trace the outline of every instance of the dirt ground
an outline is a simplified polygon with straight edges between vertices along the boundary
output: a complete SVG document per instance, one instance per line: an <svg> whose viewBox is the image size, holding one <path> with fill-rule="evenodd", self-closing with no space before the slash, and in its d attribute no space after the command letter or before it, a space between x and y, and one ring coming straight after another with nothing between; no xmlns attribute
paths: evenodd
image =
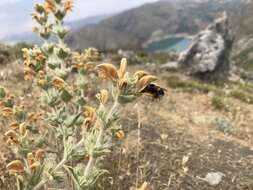
<svg viewBox="0 0 253 190"><path fill-rule="evenodd" d="M152 101L147 97L142 97L136 106L136 102L128 105L122 109L122 124L126 133L126 138L116 146L108 157L108 161L105 166L111 172L104 185L104 190L125 190L134 189L136 185L140 186L144 181L148 182L148 190L253 190L253 105L243 103L237 100L230 98L226 100L227 110L217 110L212 106L210 98L208 94L195 93L186 93L179 90L173 90L168 88L167 94L160 101ZM0 190L14 190L14 179L8 175L5 169L5 165L13 156L6 145L2 141L2 135L6 130L6 126L0 126L0 145ZM29 86L23 84L23 81L18 78L20 76L17 70L17 74L12 73L6 78L0 77L0 84L17 90L17 94L21 95L25 93ZM210 185L204 178L209 172L222 172L224 176L219 184L215 186ZM139 127L138 124L138 109L140 114Z"/></svg>

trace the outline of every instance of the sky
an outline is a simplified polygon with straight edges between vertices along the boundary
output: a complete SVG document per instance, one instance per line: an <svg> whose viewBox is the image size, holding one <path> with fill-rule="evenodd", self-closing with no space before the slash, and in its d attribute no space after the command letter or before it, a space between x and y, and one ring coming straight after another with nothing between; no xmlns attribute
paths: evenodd
<svg viewBox="0 0 253 190"><path fill-rule="evenodd" d="M0 38L7 36L5 35L24 33L22 32L30 31L33 25L30 15L32 11L33 4L37 2L41 2L44 0L0 0L0 24L1 22ZM67 20L76 20L90 16L115 13L134 7L139 6L145 3L158 1L156 0L74 0L75 7L73 12L67 17Z"/></svg>

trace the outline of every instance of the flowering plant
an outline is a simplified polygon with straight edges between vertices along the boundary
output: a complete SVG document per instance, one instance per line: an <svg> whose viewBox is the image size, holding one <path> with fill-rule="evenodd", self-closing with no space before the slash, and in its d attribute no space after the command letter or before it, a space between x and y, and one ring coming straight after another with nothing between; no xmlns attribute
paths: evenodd
<svg viewBox="0 0 253 190"><path fill-rule="evenodd" d="M71 51L63 41L68 32L68 28L64 26L64 18L68 12L72 10L73 6L72 0L45 0L44 4L36 4L32 17L39 25L33 29L45 42L40 46L35 45L32 49L23 49L24 63L24 79L32 81L33 86L41 89L41 106L42 111L32 112L26 109L22 104L16 105L13 97L4 88L0 88L0 99L1 115L6 119L10 128L5 134L5 142L10 145L16 156L16 160L12 161L6 166L10 173L16 176L18 190L35 190L52 188L77 189L89 189L97 185L99 177L109 171L102 169L102 160L109 151L115 139L122 139L125 135L119 121L118 106L131 102L144 93L148 93L147 87L159 78L140 70L131 76L127 71L127 59L122 59L119 69L108 63L98 64L100 57L98 51L93 48L88 49L81 53ZM96 95L98 106L91 106L89 100L86 95L89 87L88 72L97 72L99 78L109 81L112 85L111 89L102 89ZM51 36L57 38L57 42L53 43L49 41Z"/></svg>

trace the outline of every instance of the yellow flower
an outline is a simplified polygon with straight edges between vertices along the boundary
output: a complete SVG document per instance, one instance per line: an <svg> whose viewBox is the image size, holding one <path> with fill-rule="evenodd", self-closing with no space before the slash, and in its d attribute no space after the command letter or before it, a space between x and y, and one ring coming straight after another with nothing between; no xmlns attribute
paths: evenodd
<svg viewBox="0 0 253 190"><path fill-rule="evenodd" d="M15 122L11 123L9 127L14 130L18 129L19 127L19 123Z"/></svg>
<svg viewBox="0 0 253 190"><path fill-rule="evenodd" d="M65 4L64 5L64 10L67 11L72 11L72 10L74 6L73 5L73 1L71 0L66 0Z"/></svg>
<svg viewBox="0 0 253 190"><path fill-rule="evenodd" d="M24 70L24 79L27 80L32 80L35 74L35 70L34 72L30 67L25 67Z"/></svg>
<svg viewBox="0 0 253 190"><path fill-rule="evenodd" d="M120 89L126 88L127 84L128 86L128 81L126 77L126 73L127 61L124 57L121 61L120 66L121 67L117 70L115 66L111 64L105 63L107 64L102 64L98 65L98 73L99 77L105 79L110 80L115 84L117 84L117 87Z"/></svg>
<svg viewBox="0 0 253 190"><path fill-rule="evenodd" d="M127 87L128 83L128 81L124 78L120 79L119 79L117 83L118 88L122 90L123 89Z"/></svg>
<svg viewBox="0 0 253 190"><path fill-rule="evenodd" d="M46 0L44 4L44 9L46 14L47 14L52 11L53 13L55 9L55 6L53 2L51 1L53 0Z"/></svg>
<svg viewBox="0 0 253 190"><path fill-rule="evenodd" d="M33 80L34 76L29 74L24 76L24 80L29 81Z"/></svg>
<svg viewBox="0 0 253 190"><path fill-rule="evenodd" d="M83 64L83 68L86 70L91 70L95 68L95 64L91 63L85 63L87 64Z"/></svg>
<svg viewBox="0 0 253 190"><path fill-rule="evenodd" d="M95 108L87 106L85 109L84 115L85 119L84 122L84 126L89 129L93 124L94 126L94 124L96 120L96 112Z"/></svg>
<svg viewBox="0 0 253 190"><path fill-rule="evenodd" d="M5 117L9 117L13 115L13 111L12 108L8 107L6 107L2 109L2 116Z"/></svg>
<svg viewBox="0 0 253 190"><path fill-rule="evenodd" d="M13 130L10 130L6 132L4 136L5 136L5 139L6 143L11 145L14 144L19 144L19 141L17 133Z"/></svg>
<svg viewBox="0 0 253 190"><path fill-rule="evenodd" d="M24 172L24 167L23 163L19 160L15 160L11 162L6 166L6 167L10 173L11 174L20 174Z"/></svg>
<svg viewBox="0 0 253 190"><path fill-rule="evenodd" d="M125 138L125 134L123 130L120 130L115 133L117 134L115 134L118 139L121 140Z"/></svg>
<svg viewBox="0 0 253 190"><path fill-rule="evenodd" d="M137 190L146 190L148 185L148 183L146 182L144 182L141 187L136 189Z"/></svg>
<svg viewBox="0 0 253 190"><path fill-rule="evenodd" d="M59 78L55 78L53 81L53 85L56 89L60 90L64 89L65 85L65 81L62 79L58 77Z"/></svg>
<svg viewBox="0 0 253 190"><path fill-rule="evenodd" d="M30 122L36 122L42 118L44 114L43 112L38 112L40 113L31 112L33 113L29 113L28 116L27 120Z"/></svg>
<svg viewBox="0 0 253 190"><path fill-rule="evenodd" d="M96 95L96 96L100 103L102 104L106 104L108 100L109 94L107 90L104 89L99 91L101 92Z"/></svg>
<svg viewBox="0 0 253 190"><path fill-rule="evenodd" d="M159 79L155 76L151 75L147 75L143 77L137 82L136 87L137 92L140 92L151 83L158 80Z"/></svg>
<svg viewBox="0 0 253 190"><path fill-rule="evenodd" d="M41 164L39 163L41 162L35 161L34 163L30 165L30 169L33 171L34 171L38 168L39 168Z"/></svg>
<svg viewBox="0 0 253 190"><path fill-rule="evenodd" d="M114 65L107 63L102 64L98 65L98 70L99 68L98 75L99 77L103 79L114 81L116 81L118 79L118 75L116 67Z"/></svg>
<svg viewBox="0 0 253 190"><path fill-rule="evenodd" d="M38 85L45 85L49 82L45 79L39 79L37 82Z"/></svg>
<svg viewBox="0 0 253 190"><path fill-rule="evenodd" d="M33 153L28 153L27 155L27 159L29 167L32 171L34 171L40 166L40 162L35 158Z"/></svg>
<svg viewBox="0 0 253 190"><path fill-rule="evenodd" d="M136 73L135 71L134 77L138 79L136 80L139 80L143 77L148 75L148 73L144 71L137 71Z"/></svg>
<svg viewBox="0 0 253 190"><path fill-rule="evenodd" d="M46 59L45 55L41 52L36 52L35 59L37 61L44 61Z"/></svg>

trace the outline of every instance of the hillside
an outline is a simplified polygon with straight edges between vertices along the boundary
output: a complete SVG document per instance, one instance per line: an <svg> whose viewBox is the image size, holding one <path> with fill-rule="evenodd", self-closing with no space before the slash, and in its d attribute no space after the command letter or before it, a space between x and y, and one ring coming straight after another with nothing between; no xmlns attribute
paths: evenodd
<svg viewBox="0 0 253 190"><path fill-rule="evenodd" d="M140 49L145 42L149 40L155 35L159 34L160 38L170 34L176 34L180 33L195 34L199 31L204 28L225 10L232 14L239 8L240 1L230 0L232 1L206 1L202 2L188 1L187 2L183 1L159 1L155 3L146 4L140 7L128 10L108 18L91 27L84 27L71 34L67 40L70 46L78 49L82 49L90 46L94 46L101 49L107 48L112 49L120 48L127 49ZM112 41L106 40L99 42L95 39L111 39L116 34L116 39ZM127 42L131 42L131 41L135 42L129 46Z"/></svg>
<svg viewBox="0 0 253 190"><path fill-rule="evenodd" d="M236 14L233 18L234 31L236 38L236 43L234 47L234 57L233 57L236 63L243 66L247 71L253 71L253 26L253 21L252 16L253 18L253 3L252 1L248 1L241 9L241 11Z"/></svg>

